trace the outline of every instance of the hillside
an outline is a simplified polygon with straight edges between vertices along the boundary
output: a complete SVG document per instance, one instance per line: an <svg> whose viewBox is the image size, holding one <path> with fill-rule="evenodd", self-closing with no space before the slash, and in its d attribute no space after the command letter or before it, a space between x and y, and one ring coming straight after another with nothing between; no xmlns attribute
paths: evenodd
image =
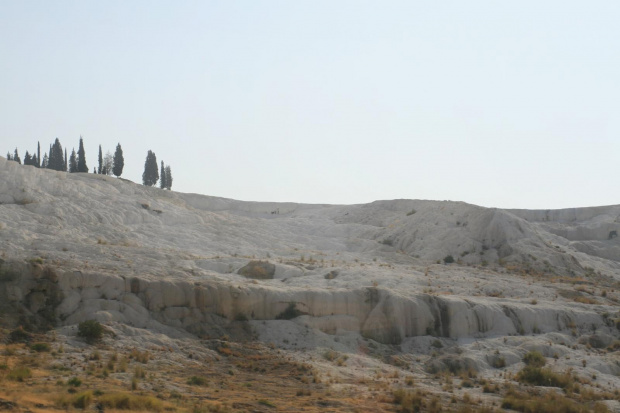
<svg viewBox="0 0 620 413"><path fill-rule="evenodd" d="M9 330L22 326L36 334L54 330L66 348L82 348L74 327L84 320L95 319L116 333L118 348L182 347L182 342L213 362L213 340L227 335L244 354L258 345L262 351L282 351L291 363L307 363L317 374L329 377L317 391L334 400L340 391L367 400L366 404L330 405L333 411L378 411L398 408L391 401L381 402L377 392L390 395L410 377L448 409L450 397L456 397L455 409L468 405L465 392L491 410L509 395L505 392L483 392L483 382L510 384L523 366L522 356L533 349L550 358L556 372L572 368L577 376L589 380L581 386L606 395L582 401L586 409L619 408L620 360L618 356L620 285L620 205L556 210L504 210L448 201L396 200L357 205L310 205L290 203L248 202L161 190L102 175L62 173L0 160L0 325ZM437 372L476 371L478 387L437 391ZM375 378L377 370L396 375L393 381ZM369 383L388 382L371 391ZM164 392L179 391L160 383ZM259 403L254 409L273 408ZM130 380L119 373L117 381Z"/></svg>

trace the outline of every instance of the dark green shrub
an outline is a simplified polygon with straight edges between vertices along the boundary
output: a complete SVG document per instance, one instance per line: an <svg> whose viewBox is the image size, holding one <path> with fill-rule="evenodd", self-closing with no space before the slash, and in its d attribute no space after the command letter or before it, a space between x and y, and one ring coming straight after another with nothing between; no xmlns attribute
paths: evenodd
<svg viewBox="0 0 620 413"><path fill-rule="evenodd" d="M77 387L81 386L82 382L79 378L75 377L73 377L67 381L67 385L74 386L72 387Z"/></svg>
<svg viewBox="0 0 620 413"><path fill-rule="evenodd" d="M276 319L281 320L289 320L295 318L304 314L304 313L296 308L296 303L294 302L290 302L286 309L283 312L276 316Z"/></svg>
<svg viewBox="0 0 620 413"><path fill-rule="evenodd" d="M39 343L33 343L30 347L33 351L40 352L50 352L51 350L51 346L47 343L41 342Z"/></svg>
<svg viewBox="0 0 620 413"><path fill-rule="evenodd" d="M104 327L100 323L95 320L89 320L79 323L77 336L84 338L87 342L92 343L97 341L101 339L103 335L104 331Z"/></svg>
<svg viewBox="0 0 620 413"><path fill-rule="evenodd" d="M450 264L455 262L455 261L452 255L447 255L443 260L445 264Z"/></svg>

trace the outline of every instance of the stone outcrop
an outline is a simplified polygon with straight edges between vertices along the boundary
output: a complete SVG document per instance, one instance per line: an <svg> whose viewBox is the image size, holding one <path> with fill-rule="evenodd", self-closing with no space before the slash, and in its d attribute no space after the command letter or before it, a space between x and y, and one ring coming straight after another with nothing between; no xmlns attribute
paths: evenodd
<svg viewBox="0 0 620 413"><path fill-rule="evenodd" d="M306 291L299 289L286 290L251 284L240 286L224 282L191 282L179 280L160 280L76 271L65 271L35 264L4 262L1 267L0 292L3 316L11 315L13 325L26 322L42 327L57 324L72 324L92 318L102 321L117 321L139 327L161 330L171 327L197 333L206 333L214 324L223 325L240 317L249 320L275 320L292 302L303 315L295 320L329 334L345 331L352 331L381 343L398 344L407 337L430 335L449 338L480 337L559 331L575 328L583 329L608 328L606 320L596 312L559 304L554 306L532 305L487 299L472 300L456 297L421 294L404 297L389 289L369 287L352 290L320 290ZM8 309L20 308L19 313Z"/></svg>
<svg viewBox="0 0 620 413"><path fill-rule="evenodd" d="M248 264L238 270L238 274L253 279L273 279L276 271L276 266L273 264L266 261L250 261Z"/></svg>

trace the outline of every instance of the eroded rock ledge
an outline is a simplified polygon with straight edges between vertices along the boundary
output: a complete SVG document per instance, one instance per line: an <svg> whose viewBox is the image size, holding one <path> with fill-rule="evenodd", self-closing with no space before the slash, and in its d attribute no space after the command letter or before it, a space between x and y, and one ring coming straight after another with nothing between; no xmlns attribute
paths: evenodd
<svg viewBox="0 0 620 413"><path fill-rule="evenodd" d="M570 329L589 330L613 328L613 323L595 310L561 303L529 305L506 299L433 295L421 293L406 296L387 288L363 287L352 290L301 289L295 288L279 289L269 285L228 283L220 280L201 281L191 280L156 280L146 277L133 277L65 270L30 262L1 262L0 267L0 315L5 325L29 325L39 328L72 324L92 318L102 321L116 321L139 327L168 332L178 329L197 334L207 334L215 328L234 320L272 320L284 317L291 308L297 309L295 321L331 334L350 330L381 343L398 344L408 337L429 335L455 338L543 333Z"/></svg>

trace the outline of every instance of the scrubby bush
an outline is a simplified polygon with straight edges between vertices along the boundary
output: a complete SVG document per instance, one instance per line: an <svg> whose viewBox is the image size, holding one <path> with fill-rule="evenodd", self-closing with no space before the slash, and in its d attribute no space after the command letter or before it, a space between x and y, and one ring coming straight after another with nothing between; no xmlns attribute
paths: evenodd
<svg viewBox="0 0 620 413"><path fill-rule="evenodd" d="M199 376L192 376L187 380L187 384L192 385L203 386L207 386L208 384L208 380L207 382L206 378Z"/></svg>
<svg viewBox="0 0 620 413"><path fill-rule="evenodd" d="M8 341L11 343L28 343L32 338L32 334L31 334L26 331L20 326L9 333Z"/></svg>
<svg viewBox="0 0 620 413"><path fill-rule="evenodd" d="M88 320L83 322L79 323L78 328L78 336L84 338L88 343L93 343L101 339L103 335L104 331L104 327L100 323L95 320Z"/></svg>
<svg viewBox="0 0 620 413"><path fill-rule="evenodd" d="M92 404L93 400L93 391L86 391L75 394L69 395L60 395L56 400L56 406L65 409L71 407L71 406L83 410L87 408Z"/></svg>
<svg viewBox="0 0 620 413"><path fill-rule="evenodd" d="M82 382L78 377L73 377L67 381L67 385L75 387L77 387L81 386Z"/></svg>
<svg viewBox="0 0 620 413"><path fill-rule="evenodd" d="M77 394L74 396L73 405L74 407L82 409L85 409L92 403L93 399L93 395L91 391L85 391L87 392L82 392Z"/></svg>
<svg viewBox="0 0 620 413"><path fill-rule="evenodd" d="M506 362L505 358L501 356L496 356L492 361L491 365L495 368L502 368L506 367Z"/></svg>
<svg viewBox="0 0 620 413"><path fill-rule="evenodd" d="M402 389L398 389L393 392L393 402L399 406L398 412L407 413L419 412L423 405L424 395L418 391L410 391Z"/></svg>
<svg viewBox="0 0 620 413"><path fill-rule="evenodd" d="M536 367L542 367L546 364L546 360L545 358L540 352L536 351L530 351L523 357L523 361L527 366Z"/></svg>
<svg viewBox="0 0 620 413"><path fill-rule="evenodd" d="M38 352L50 352L51 350L51 348L49 344L47 343L42 342L38 343L34 343L30 346L31 350Z"/></svg>
<svg viewBox="0 0 620 413"><path fill-rule="evenodd" d="M329 361L333 361L338 358L338 356L339 354L335 351L331 349L328 349L323 355L324 358Z"/></svg>
<svg viewBox="0 0 620 413"><path fill-rule="evenodd" d="M120 392L116 393L105 394L98 398L99 403L105 408L123 410L140 410L154 412L159 412L163 410L163 405L162 401L154 397L136 395L129 393Z"/></svg>
<svg viewBox="0 0 620 413"><path fill-rule="evenodd" d="M554 372L549 369L540 368L540 367L527 366L519 372L516 377L517 381L538 386L555 387L559 387L564 389L573 386L574 381L571 375L567 373L559 374Z"/></svg>
<svg viewBox="0 0 620 413"><path fill-rule="evenodd" d="M447 255L443 260L445 264L450 264L455 262L455 261L452 255Z"/></svg>

